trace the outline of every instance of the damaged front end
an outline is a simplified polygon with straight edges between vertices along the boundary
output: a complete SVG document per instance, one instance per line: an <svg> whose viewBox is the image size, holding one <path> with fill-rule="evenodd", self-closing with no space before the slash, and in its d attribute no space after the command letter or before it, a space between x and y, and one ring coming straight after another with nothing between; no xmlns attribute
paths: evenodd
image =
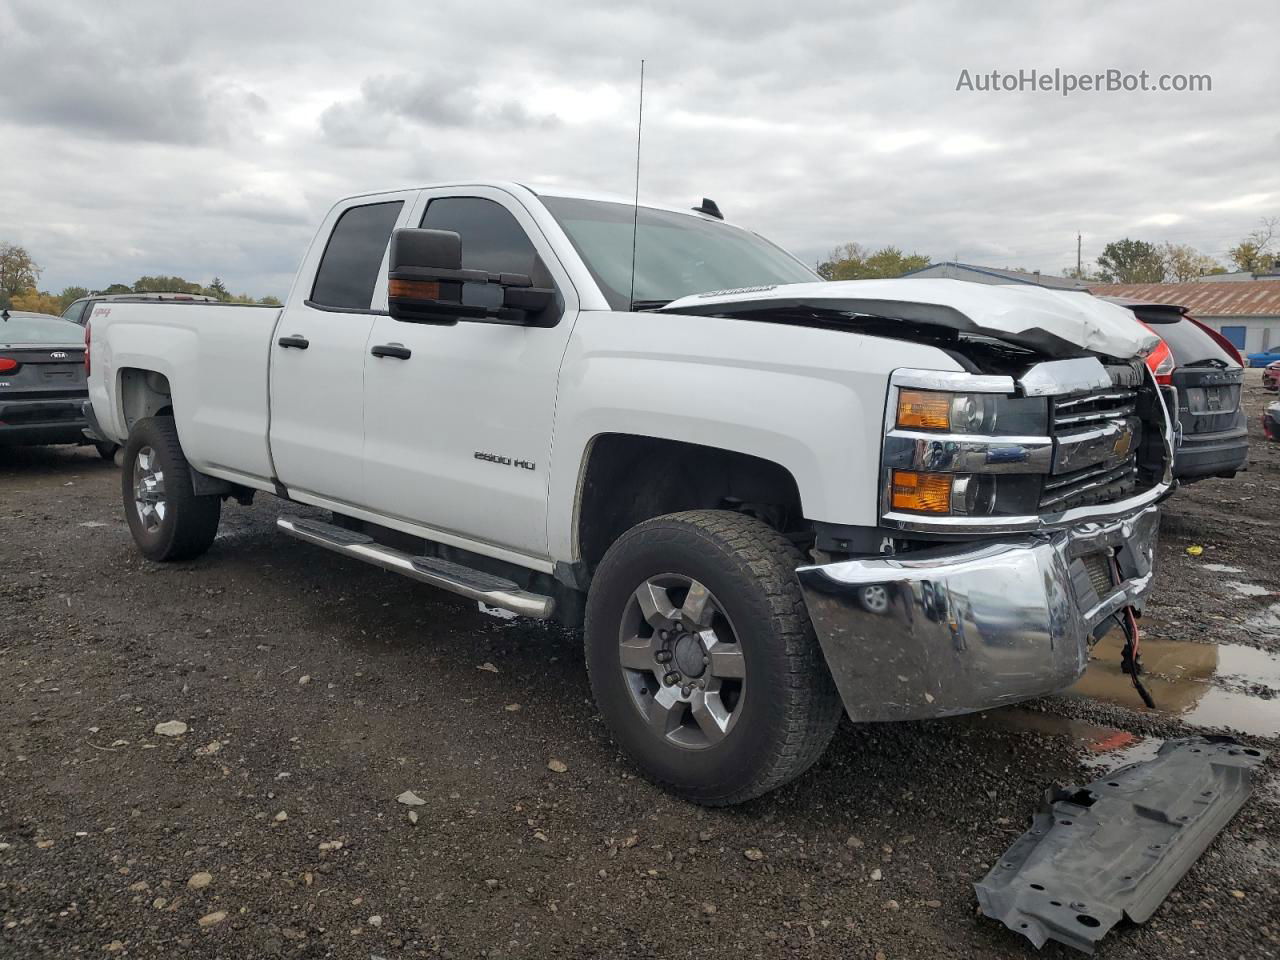
<svg viewBox="0 0 1280 960"><path fill-rule="evenodd" d="M1158 388L1141 361L1109 362L1089 357L1032 364L1018 377L898 369L890 380L881 463L881 524L886 546L879 555L834 560L798 569L797 576L827 662L851 719L858 721L903 720L962 714L1059 691L1077 680L1087 664L1090 644L1112 628L1127 608L1140 612L1152 578L1160 500L1171 490L1172 430Z"/></svg>
<svg viewBox="0 0 1280 960"><path fill-rule="evenodd" d="M1080 677L1092 643L1117 624L1132 632L1136 681L1136 620L1151 582L1160 501L1172 488L1173 432L1167 408L1177 398L1163 394L1143 360L1160 341L1125 309L1085 294L1022 286L992 286L949 280L904 279L767 286L689 296L664 306L666 312L845 330L864 337L932 344L956 364L953 370L896 369L888 380L875 527L817 523L813 564L796 571L811 619L848 713L854 721L918 719L975 711L1061 690Z"/></svg>

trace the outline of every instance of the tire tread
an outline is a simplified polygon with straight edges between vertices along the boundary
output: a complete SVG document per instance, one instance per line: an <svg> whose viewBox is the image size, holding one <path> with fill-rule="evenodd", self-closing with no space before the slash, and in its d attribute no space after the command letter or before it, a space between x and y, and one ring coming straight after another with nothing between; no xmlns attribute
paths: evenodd
<svg viewBox="0 0 1280 960"><path fill-rule="evenodd" d="M626 549L628 539L638 536L656 537L678 525L708 541L709 550L728 549L740 565L749 571L769 612L773 636L783 645L787 671L779 690L785 698L784 725L780 742L754 778L729 790L694 790L665 781L646 772L646 777L664 788L707 806L739 804L775 789L803 774L820 758L831 740L842 713L842 704L819 647L794 573L803 556L787 538L760 520L744 514L720 510L690 510L654 518L631 528L608 551ZM632 756L632 760L643 771L639 758ZM586 636L593 635L589 621Z"/></svg>

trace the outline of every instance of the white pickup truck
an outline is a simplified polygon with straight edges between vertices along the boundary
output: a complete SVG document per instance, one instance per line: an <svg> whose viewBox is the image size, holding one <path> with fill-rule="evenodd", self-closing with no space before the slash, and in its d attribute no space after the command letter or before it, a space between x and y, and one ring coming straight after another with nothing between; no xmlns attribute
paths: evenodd
<svg viewBox="0 0 1280 960"><path fill-rule="evenodd" d="M822 754L843 709L856 722L958 715L1064 689L1083 672L1091 643L1140 608L1151 581L1159 502L1170 489L1171 435L1163 398L1142 360L1158 341L1122 308L1079 293L929 279L822 283L806 266L758 235L723 221L712 202L691 210L643 206L567 191L485 181L348 197L330 210L302 263L284 308L161 302L99 304L87 322L91 427L124 447L123 504L138 549L155 561L191 559L211 546L225 499L247 503L258 491L332 511L329 521L281 515L278 527L299 539L521 615L585 623L586 662L596 702L618 743L646 775L682 796L707 804L738 803L794 779Z"/></svg>

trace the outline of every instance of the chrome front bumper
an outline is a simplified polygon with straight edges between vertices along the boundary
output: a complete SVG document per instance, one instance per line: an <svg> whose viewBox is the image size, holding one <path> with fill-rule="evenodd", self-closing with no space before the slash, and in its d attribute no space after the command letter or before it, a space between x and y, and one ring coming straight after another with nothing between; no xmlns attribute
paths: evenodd
<svg viewBox="0 0 1280 960"><path fill-rule="evenodd" d="M856 721L908 720L963 714L1059 691L1072 684L1085 671L1090 641L1112 614L1130 604L1140 609L1152 577L1160 507L1152 504L1116 520L1078 524L1055 532L924 550L899 556L851 560L797 569L797 576L824 655L850 717ZM1119 570L1119 579L1110 573L1113 559Z"/></svg>

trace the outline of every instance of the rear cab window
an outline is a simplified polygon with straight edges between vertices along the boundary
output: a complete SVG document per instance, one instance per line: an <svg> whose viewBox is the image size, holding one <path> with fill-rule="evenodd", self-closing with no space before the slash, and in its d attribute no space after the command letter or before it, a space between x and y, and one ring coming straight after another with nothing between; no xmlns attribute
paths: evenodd
<svg viewBox="0 0 1280 960"><path fill-rule="evenodd" d="M334 227L318 267L309 301L310 305L342 310L369 310L389 241L404 202L397 200L351 207L343 212Z"/></svg>
<svg viewBox="0 0 1280 960"><path fill-rule="evenodd" d="M72 303L62 315L62 318L78 324L83 323L83 316L86 308L90 302L88 299L81 299Z"/></svg>

